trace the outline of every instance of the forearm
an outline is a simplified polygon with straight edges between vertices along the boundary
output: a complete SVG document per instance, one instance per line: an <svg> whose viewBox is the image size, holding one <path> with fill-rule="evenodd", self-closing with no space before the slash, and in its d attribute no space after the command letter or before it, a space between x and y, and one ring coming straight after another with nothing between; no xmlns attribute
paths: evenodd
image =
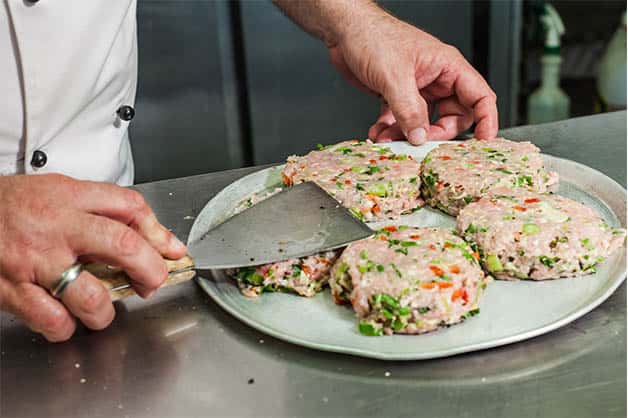
<svg viewBox="0 0 628 418"><path fill-rule="evenodd" d="M273 3L286 13L291 19L309 33L320 39L329 47L334 46L351 31L358 27L373 24L376 20L393 18L371 0L273 0Z"/></svg>

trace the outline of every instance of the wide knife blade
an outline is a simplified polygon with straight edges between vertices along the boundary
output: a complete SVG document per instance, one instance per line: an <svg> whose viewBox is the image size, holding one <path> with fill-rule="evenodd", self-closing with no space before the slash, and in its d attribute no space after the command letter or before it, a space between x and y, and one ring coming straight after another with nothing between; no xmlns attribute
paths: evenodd
<svg viewBox="0 0 628 418"><path fill-rule="evenodd" d="M340 248L354 241L370 237L374 232L313 182L307 182L289 188L271 197L232 217L210 230L198 240L188 244L189 253L194 259L196 269L218 269L253 266L306 256L325 251Z"/></svg>

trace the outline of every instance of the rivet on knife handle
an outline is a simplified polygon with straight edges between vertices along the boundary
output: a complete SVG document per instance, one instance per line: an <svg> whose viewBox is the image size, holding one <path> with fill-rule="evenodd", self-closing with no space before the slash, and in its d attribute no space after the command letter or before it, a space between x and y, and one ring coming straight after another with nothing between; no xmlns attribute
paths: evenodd
<svg viewBox="0 0 628 418"><path fill-rule="evenodd" d="M123 270L102 264L90 264L85 267L88 271L101 280L103 284L109 291L112 301L123 299L136 294L130 284L130 278ZM193 259L189 256L185 256L178 260L164 260L167 264L169 273L168 277L161 287L169 286L183 282L191 279L195 276L194 263Z"/></svg>

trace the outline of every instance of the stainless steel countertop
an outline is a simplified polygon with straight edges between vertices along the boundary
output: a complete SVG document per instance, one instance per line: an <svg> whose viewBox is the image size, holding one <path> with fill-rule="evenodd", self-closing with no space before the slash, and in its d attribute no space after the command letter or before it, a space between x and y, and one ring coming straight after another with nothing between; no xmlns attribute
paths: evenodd
<svg viewBox="0 0 628 418"><path fill-rule="evenodd" d="M79 331L69 343L50 344L21 325L11 315L1 314L0 411L1 416L75 417L291 416L464 417L626 417L626 284L592 313L555 332L513 345L439 360L408 362L385 362L310 350L276 340L250 328L221 310L192 282L162 290L150 302L135 298L117 305L117 317L111 327L101 332ZM502 133L510 138L534 140L545 152L582 162L609 175L626 187L626 111L538 126L516 128ZM183 239L194 221L185 217L195 215L222 187L257 168L249 168L140 185L136 188L142 191L161 219Z"/></svg>

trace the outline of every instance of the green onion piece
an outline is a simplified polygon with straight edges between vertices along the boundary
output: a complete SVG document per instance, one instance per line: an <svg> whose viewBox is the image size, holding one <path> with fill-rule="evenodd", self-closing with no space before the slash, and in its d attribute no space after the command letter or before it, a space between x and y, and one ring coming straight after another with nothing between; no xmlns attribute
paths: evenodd
<svg viewBox="0 0 628 418"><path fill-rule="evenodd" d="M385 268L383 265L379 264L376 267L378 272L384 272Z"/></svg>
<svg viewBox="0 0 628 418"><path fill-rule="evenodd" d="M500 168L495 171L497 171L501 172L505 174L512 174L514 173L504 168Z"/></svg>
<svg viewBox="0 0 628 418"><path fill-rule="evenodd" d="M345 263L343 263L338 267L337 272L338 275L342 275L349 269L349 265Z"/></svg>
<svg viewBox="0 0 628 418"><path fill-rule="evenodd" d="M361 166L355 166L351 168L351 171L355 173L362 174L367 172L368 170L368 168Z"/></svg>
<svg viewBox="0 0 628 418"><path fill-rule="evenodd" d="M359 332L364 335L371 336L380 336L383 334L383 330L381 328L377 328L372 325L372 324L365 322L360 322L359 325Z"/></svg>
<svg viewBox="0 0 628 418"><path fill-rule="evenodd" d="M465 233L473 233L477 232L477 228L472 224L469 224L468 228L465 231Z"/></svg>
<svg viewBox="0 0 628 418"><path fill-rule="evenodd" d="M416 241L404 241L399 244L403 247L409 247L416 246L418 245Z"/></svg>
<svg viewBox="0 0 628 418"><path fill-rule="evenodd" d="M387 309L385 308L381 310L384 317L391 320L391 319L395 318L395 315Z"/></svg>
<svg viewBox="0 0 628 418"><path fill-rule="evenodd" d="M401 307L398 311L400 316L406 316L410 314L410 309L407 307Z"/></svg>
<svg viewBox="0 0 628 418"><path fill-rule="evenodd" d="M399 248L394 251L400 253L401 253L405 255L408 255L408 251L407 248Z"/></svg>
<svg viewBox="0 0 628 418"><path fill-rule="evenodd" d="M522 227L522 232L527 235L532 235L537 234L541 231L538 225L533 223L524 223Z"/></svg>
<svg viewBox="0 0 628 418"><path fill-rule="evenodd" d="M420 314L424 314L430 311L430 307L422 307L418 309L418 311Z"/></svg>
<svg viewBox="0 0 628 418"><path fill-rule="evenodd" d="M386 185L381 183L374 183L376 184L369 185L367 189L367 193L372 194L379 197L386 197L388 194L386 187Z"/></svg>
<svg viewBox="0 0 628 418"><path fill-rule="evenodd" d="M381 295L381 300L383 304L394 310L400 308L400 305L398 301L393 297L387 294L383 293Z"/></svg>
<svg viewBox="0 0 628 418"><path fill-rule="evenodd" d="M417 180L417 177L413 177L408 181L412 184L416 184Z"/></svg>
<svg viewBox="0 0 628 418"><path fill-rule="evenodd" d="M360 254L360 258L365 260L368 259L368 256L365 250L362 250Z"/></svg>
<svg viewBox="0 0 628 418"><path fill-rule="evenodd" d="M398 317L392 324L394 331L398 332L399 331L404 328L404 324Z"/></svg>
<svg viewBox="0 0 628 418"><path fill-rule="evenodd" d="M499 259L496 255L492 254L488 255L486 259L487 265L488 270L489 270L493 272L499 272L503 270L503 266Z"/></svg>

